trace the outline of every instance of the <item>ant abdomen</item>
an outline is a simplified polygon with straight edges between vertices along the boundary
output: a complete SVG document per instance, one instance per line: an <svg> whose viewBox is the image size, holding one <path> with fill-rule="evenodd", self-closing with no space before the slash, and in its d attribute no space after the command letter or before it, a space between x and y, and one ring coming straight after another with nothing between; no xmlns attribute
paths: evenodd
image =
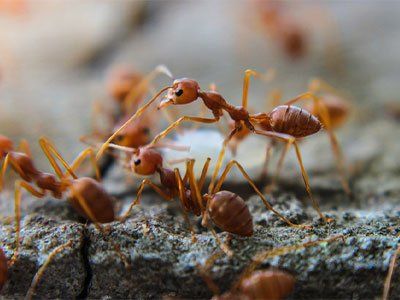
<svg viewBox="0 0 400 300"><path fill-rule="evenodd" d="M287 296L293 291L295 283L294 277L290 274L286 272L278 270L270 269L272 270L260 271L254 272L253 274L243 280L239 288L241 292L251 299L283 299Z"/></svg>
<svg viewBox="0 0 400 300"><path fill-rule="evenodd" d="M281 105L272 110L269 115L270 120L270 124L273 131L286 134L291 135L296 138L306 137L315 133L321 130L322 126L321 122L316 117L306 110L303 109L296 106Z"/></svg>
<svg viewBox="0 0 400 300"><path fill-rule="evenodd" d="M210 217L217 227L225 231L242 236L249 236L253 235L253 225L252 216L246 204L242 198L236 194L228 191L220 191L211 196L208 212Z"/></svg>
<svg viewBox="0 0 400 300"><path fill-rule="evenodd" d="M94 217L95 221L102 223L108 223L114 221L115 217L112 199L104 189L100 183L93 179L88 177L84 177L77 179L73 180L72 183L70 197L72 205L80 215L87 219L92 219L86 214L85 210L80 203L80 199L84 199L88 208L89 208Z"/></svg>

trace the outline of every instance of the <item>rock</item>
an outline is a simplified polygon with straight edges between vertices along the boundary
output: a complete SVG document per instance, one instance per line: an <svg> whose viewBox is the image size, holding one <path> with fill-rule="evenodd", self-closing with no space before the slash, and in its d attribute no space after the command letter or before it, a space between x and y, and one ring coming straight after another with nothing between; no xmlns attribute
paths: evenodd
<svg viewBox="0 0 400 300"><path fill-rule="evenodd" d="M2 292L3 296L12 298L19 297L23 297L27 292L31 284L33 278L39 268L45 261L52 250L68 241L72 241L71 247L65 249L54 257L54 260L50 263L37 287L36 296L42 298L55 298L59 297L70 298L78 296L83 289L86 275L84 263L81 251L83 246L84 232L84 226L70 221L59 221L48 216L44 216L39 214L33 214L22 218L21 243L19 255L14 265L9 268L9 279ZM15 239L13 223L2 223L0 232L1 244L6 253L8 260L12 257Z"/></svg>

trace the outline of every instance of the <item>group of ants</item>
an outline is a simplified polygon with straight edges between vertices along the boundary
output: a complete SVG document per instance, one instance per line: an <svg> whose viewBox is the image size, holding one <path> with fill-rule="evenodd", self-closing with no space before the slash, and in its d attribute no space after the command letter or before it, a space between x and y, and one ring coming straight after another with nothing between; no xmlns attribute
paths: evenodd
<svg viewBox="0 0 400 300"><path fill-rule="evenodd" d="M192 240L196 243L196 235L188 217L189 213L201 217L201 224L209 229L221 251L215 253L202 265L198 265L199 273L213 292L215 299L282 299L291 293L295 286L294 276L286 271L275 268L256 270L267 258L304 248L346 238L341 235L302 244L273 249L257 254L230 291L221 294L219 289L208 274L213 262L221 255L234 255L228 244L222 241L214 230L214 226L227 233L244 237L252 236L254 232L252 216L246 203L239 195L221 188L230 171L236 167L261 199L266 208L274 213L290 227L307 230L313 227L308 224L294 224L274 208L252 180L242 165L236 160L229 161L222 170L226 148L236 149L237 145L251 134L269 138L270 142L266 150L266 162L270 160L271 150L279 140L284 143L272 183L277 179L285 157L290 148L294 147L307 194L322 221L328 223L333 221L320 211L317 201L313 198L309 181L298 144L301 139L324 130L329 138L344 191L351 196L343 154L333 131L346 121L350 107L344 95L320 79L311 80L306 92L279 105L280 98L277 92L273 98L274 107L270 112L252 113L248 107L248 94L251 77L268 81L272 72L260 73L253 70L245 70L241 106L232 105L211 85L208 91L202 89L197 81L187 78L175 79L172 84L156 92L153 86L156 76L163 74L173 78L171 72L164 66L159 66L146 75L127 69L121 69L113 73L108 82L108 88L117 110L109 115L114 125L113 132L103 144L98 137L105 139L105 134L96 131L90 136L81 139L90 146L82 151L71 164L65 160L52 142L44 137L39 139L40 147L54 170L54 174L43 172L36 168L27 142L23 139L16 151L11 139L0 134L0 157L2 164L0 179L0 189L3 189L5 175L8 165L21 177L15 183L15 248L11 258L7 259L4 252L0 247L0 289L8 281L8 270L17 262L20 245L21 197L22 189L39 198L46 197L47 193L58 199L65 196L79 215L92 222L103 235L107 236L102 224L117 221L124 222L129 216L133 208L140 203L141 196L146 186L152 189L166 200L178 199L192 235ZM171 169L164 166L161 148L184 150L188 148L163 138L185 122L213 124L224 120L230 131L224 140L206 193L202 194L209 169L211 158L206 159L199 178L194 174L195 159L185 160L185 173L181 174L179 168ZM153 183L147 176L141 183L137 191L137 197L122 216L116 216L113 205L113 198L101 184L99 163L105 153L116 157L135 174L145 176L158 174L160 185ZM213 117L197 116L183 116L174 121L165 129L151 139L152 124L158 111L170 105L186 105L198 100L202 100L202 107L209 111ZM38 284L46 268L58 253L71 246L70 241L53 250L35 275L27 295L28 299L34 296ZM77 169L88 159L92 163L97 178L76 176ZM392 259L385 285L383 298L387 299L398 250ZM129 263L115 243L109 241L128 268ZM164 98L156 105L151 105L164 93ZM301 108L295 105L301 101L305 104ZM145 102L146 96L151 93L151 99ZM166 118L171 119L171 114L165 113Z"/></svg>

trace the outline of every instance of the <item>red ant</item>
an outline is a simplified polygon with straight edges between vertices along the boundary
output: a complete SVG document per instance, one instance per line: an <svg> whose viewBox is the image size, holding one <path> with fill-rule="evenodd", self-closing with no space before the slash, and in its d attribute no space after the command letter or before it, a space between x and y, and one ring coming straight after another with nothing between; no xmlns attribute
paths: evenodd
<svg viewBox="0 0 400 300"><path fill-rule="evenodd" d="M135 114L110 137L102 146L99 150L96 157L99 159L106 148L116 135L144 112L163 92L168 91L166 98L160 102L158 107L161 108L171 105L184 105L195 101L200 98L208 109L213 113L214 118L207 118L187 116L181 117L156 136L150 144L154 144L167 135L171 131L185 121L205 123L215 123L219 121L224 111L228 113L231 119L235 122L235 127L224 141L212 179L213 183L221 167L226 147L234 135L245 127L249 130L254 133L285 142L286 146L281 158L281 162L292 144L295 147L297 159L299 164L306 189L315 209L323 220L329 221L321 212L318 204L312 196L308 175L304 167L300 150L297 143L297 139L308 136L320 131L322 125L318 118L307 111L291 105L303 99L312 99L320 109L327 130L337 146L338 144L335 136L331 129L325 106L314 94L308 92L300 95L289 101L284 105L280 105L268 113L261 113L250 115L247 109L249 83L251 75L257 77L262 76L258 72L251 70L246 70L243 83L242 106L234 106L226 101L219 92L211 91L202 91L197 81L186 78L175 80L172 86L163 87L150 101L137 110ZM336 153L338 160L342 161L341 151ZM264 130L255 129L255 125L262 126ZM347 180L342 172L343 181Z"/></svg>
<svg viewBox="0 0 400 300"><path fill-rule="evenodd" d="M79 178L75 175L75 171L83 162L85 158L89 156L98 176L99 176L99 171L97 167L93 151L91 148L86 149L79 154L71 166L65 161L52 143L45 138L40 138L39 143L43 151L57 175L42 172L36 168L31 157L25 153L13 151L9 149L1 149L3 153L6 153L0 176L0 187L1 187L6 170L9 164L18 175L23 179L19 180L15 183L15 208L16 246L13 261L17 257L20 244L20 228L21 214L20 210L21 196L22 189L24 189L37 198L42 198L46 196L46 191L51 192L54 197L59 199L68 193L68 199L75 211L86 219L91 220L100 231L104 234L103 227L98 223L108 223L116 220L113 205L113 199L106 191L99 182L89 177L83 177ZM113 245L126 266L126 261L116 245ZM65 175L55 159L58 159L67 171Z"/></svg>
<svg viewBox="0 0 400 300"><path fill-rule="evenodd" d="M135 149L111 144L108 146L130 153L132 156L130 162L130 168L135 174L144 175L152 175L158 173L162 187L157 186L150 179L144 179L138 189L136 200L131 205L121 219L124 220L128 217L133 207L139 203L143 191L146 185L150 187L168 202L177 196L184 210L186 219L189 223L190 228L193 235L193 229L187 217L186 213L192 213L197 216L202 215L202 225L211 229L213 234L217 237L215 233L209 226L209 220L212 220L215 225L224 231L242 236L251 236L253 233L253 228L252 217L244 200L236 194L225 190L221 190L222 185L233 166L236 166L263 202L267 208L276 214L285 222L291 226L302 228L309 228L309 226L297 225L294 224L274 209L259 190L244 169L238 162L233 160L228 163L215 185L210 183L208 193L201 195L211 159L209 157L203 166L200 178L196 181L194 173L194 167L195 159L186 160L186 171L183 178L177 168L173 170L163 167L163 159L160 153L153 148L157 145L151 145ZM235 214L235 218L230 217Z"/></svg>
<svg viewBox="0 0 400 300"><path fill-rule="evenodd" d="M328 243L340 239L345 238L341 235L326 239L308 242L298 245L276 248L259 253L254 256L253 261L241 274L238 281L233 285L230 291L221 294L220 290L208 274L215 261L221 254L217 253L208 258L204 266L197 265L201 276L215 296L212 299L218 300L233 299L246 299L250 300L263 299L283 299L293 292L295 285L295 280L294 276L287 272L275 268L271 268L264 270L254 270L267 259L276 256L280 256L290 252L318 245L322 243Z"/></svg>
<svg viewBox="0 0 400 300"><path fill-rule="evenodd" d="M136 110L144 98L151 88L150 84L159 74L164 74L172 78L170 71L163 65L159 65L152 71L145 75L139 73L132 70L118 68L112 71L107 83L109 93L118 106L118 111L116 115L109 113L109 109L106 110L109 119L111 120L113 132L119 128L127 120L130 113ZM122 131L114 138L113 143L123 146L138 148L137 147L146 145L150 140L151 128L155 125L155 120L150 111L134 121ZM106 111L97 101L95 104L95 115L93 120L97 120L97 113ZM94 129L94 136L105 136L98 129ZM81 138L86 141L86 136ZM93 128L96 128L95 123Z"/></svg>
<svg viewBox="0 0 400 300"><path fill-rule="evenodd" d="M284 6L284 4L278 1L266 1L256 1L256 7L260 17L263 27L270 36L278 42L280 46L287 55L294 59L304 56L307 50L306 48L307 44L307 33L304 28L298 22L294 21L292 17L287 14L287 10Z"/></svg>

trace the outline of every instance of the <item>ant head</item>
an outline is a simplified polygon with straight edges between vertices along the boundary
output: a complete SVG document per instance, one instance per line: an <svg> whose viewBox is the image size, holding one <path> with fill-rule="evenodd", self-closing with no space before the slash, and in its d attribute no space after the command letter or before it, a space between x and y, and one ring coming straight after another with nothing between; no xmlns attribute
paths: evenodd
<svg viewBox="0 0 400 300"><path fill-rule="evenodd" d="M151 175L155 173L159 167L163 165L163 160L161 154L153 148L147 147L139 147L134 154L131 159L131 168L134 173L141 175Z"/></svg>
<svg viewBox="0 0 400 300"><path fill-rule="evenodd" d="M190 103L196 100L199 96L200 87L197 81L190 79L185 78L181 79L178 79L173 82L173 86L169 89L165 99L161 101L158 107L159 109L171 104L176 105L181 105Z"/></svg>
<svg viewBox="0 0 400 300"><path fill-rule="evenodd" d="M120 132L118 134L113 140L113 143L122 146L134 148L137 148L147 144L150 140L150 135L151 131L148 122L145 122L141 119L136 119L137 122L133 122L130 124ZM115 130L119 128L121 124L118 124ZM125 119L122 120L125 122Z"/></svg>
<svg viewBox="0 0 400 300"><path fill-rule="evenodd" d="M0 159L8 152L12 150L13 150L13 142L7 137L3 135L0 135Z"/></svg>

